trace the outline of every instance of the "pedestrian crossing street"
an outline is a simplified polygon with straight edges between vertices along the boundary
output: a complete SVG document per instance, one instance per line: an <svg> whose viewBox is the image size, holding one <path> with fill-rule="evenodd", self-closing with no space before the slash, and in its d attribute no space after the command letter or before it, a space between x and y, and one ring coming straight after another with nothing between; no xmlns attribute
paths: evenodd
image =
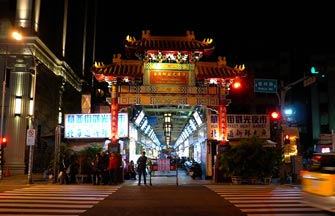
<svg viewBox="0 0 335 216"><path fill-rule="evenodd" d="M309 216L307 215L316 216L328 216L333 214L305 205L302 201L300 193L301 192L300 188L284 185L281 186L269 185L205 185L210 189L238 208L244 213L249 216Z"/></svg>
<svg viewBox="0 0 335 216"><path fill-rule="evenodd" d="M0 215L6 215L8 216L21 214L42 215L55 216L53 215L72 216L77 216L91 208L110 195L118 190L121 186L117 185L113 186L107 185L109 186L83 185L69 185L50 184L46 185L35 185L30 187L17 189L0 193Z"/></svg>

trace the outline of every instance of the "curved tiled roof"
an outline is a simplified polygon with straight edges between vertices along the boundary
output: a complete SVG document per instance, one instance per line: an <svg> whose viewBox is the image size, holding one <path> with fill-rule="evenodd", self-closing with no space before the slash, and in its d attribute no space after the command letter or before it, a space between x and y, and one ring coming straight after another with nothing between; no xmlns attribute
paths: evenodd
<svg viewBox="0 0 335 216"><path fill-rule="evenodd" d="M169 39L164 39L162 38L161 40L145 39L139 40L132 42L125 43L126 48L132 48L137 49L139 48L145 50L184 50L188 51L199 50L210 50L214 48L213 45L204 43L196 40L183 40L173 39L167 38Z"/></svg>
<svg viewBox="0 0 335 216"><path fill-rule="evenodd" d="M95 77L99 81L112 81L116 77L130 77L142 79L144 71L144 62L139 60L121 60L121 55L118 55L116 58L114 54L113 63L111 64L105 65L102 63L96 63L91 67L91 71ZM224 57L219 56L218 61L216 62L195 62L195 74L197 80L201 80L211 78L220 78L229 79L238 76L242 77L246 75L245 69L243 65L232 67L228 66Z"/></svg>
<svg viewBox="0 0 335 216"><path fill-rule="evenodd" d="M196 79L200 80L208 78L233 78L237 76L241 76L241 77L245 75L244 66L239 66L231 67L224 64L220 64L217 62L197 62L196 65L195 69Z"/></svg>
<svg viewBox="0 0 335 216"><path fill-rule="evenodd" d="M127 52L128 56L136 54L143 53L150 50L154 50L167 51L171 50L178 51L188 51L190 52L195 51L199 51L204 53L207 57L211 55L215 47L211 38L207 38L202 41L196 40L193 32L187 31L186 36L151 36L150 31L146 30L148 31L143 31L142 35L142 39L138 40L133 37L128 36L124 42L125 48Z"/></svg>
<svg viewBox="0 0 335 216"><path fill-rule="evenodd" d="M91 72L93 73L97 80L113 80L114 77L126 77L143 78L144 68L144 62L148 61L147 53L156 54L161 51L168 55L171 52L182 52L198 56L197 61L195 62L195 71L196 79L199 80L211 78L226 78L230 79L239 76L245 76L244 66L239 66L231 67L227 65L225 57L219 57L217 62L202 62L198 60L204 55L208 57L214 49L214 45L212 39L207 38L202 41L195 40L194 32L187 31L185 36L151 36L149 31L142 31L142 39L137 41L134 37L126 36L125 45L127 55L135 55L141 60L121 60L121 55L114 55L112 64L107 65L101 64L96 64L91 68Z"/></svg>
<svg viewBox="0 0 335 216"><path fill-rule="evenodd" d="M105 79L105 76L118 77L127 77L142 78L143 74L143 62L139 60L121 60L121 55L117 56L119 57L113 58L113 63L111 64L105 65L102 63L95 63L91 68L91 72L95 75L96 79L100 81Z"/></svg>

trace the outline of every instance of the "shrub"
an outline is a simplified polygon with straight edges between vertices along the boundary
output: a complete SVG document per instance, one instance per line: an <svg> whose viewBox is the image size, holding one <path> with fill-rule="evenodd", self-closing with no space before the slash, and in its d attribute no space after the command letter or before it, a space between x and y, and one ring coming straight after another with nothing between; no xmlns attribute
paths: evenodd
<svg viewBox="0 0 335 216"><path fill-rule="evenodd" d="M230 176L243 176L244 178L255 177L262 178L260 177L272 176L275 171L277 166L280 159L280 149L273 147L263 147L264 140L256 137L241 139L239 144L232 146L227 146L223 152L219 157L219 169L225 177Z"/></svg>

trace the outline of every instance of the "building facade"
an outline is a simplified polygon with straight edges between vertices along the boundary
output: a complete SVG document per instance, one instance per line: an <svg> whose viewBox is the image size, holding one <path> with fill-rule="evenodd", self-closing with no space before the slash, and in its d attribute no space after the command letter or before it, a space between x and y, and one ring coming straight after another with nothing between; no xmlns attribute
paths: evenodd
<svg viewBox="0 0 335 216"><path fill-rule="evenodd" d="M1 137L7 137L8 142L7 146L3 148L4 156L4 162L2 169L6 166L12 174L21 174L29 172L32 164L34 149L49 142L42 137L54 135L56 126L62 123L63 113L72 112L80 112L81 96L82 86L81 79L65 61L61 60L61 56L57 57L49 47L38 37L39 31L38 26L39 22L40 6L39 1L26 1L18 0L16 3L16 9L11 16L1 19L0 44L0 59L2 88L1 105L2 109L1 116ZM22 40L16 40L11 36L14 31L18 32L22 36ZM3 10L13 10L9 0L8 5L4 5ZM31 143L27 142L29 137L36 139Z"/></svg>

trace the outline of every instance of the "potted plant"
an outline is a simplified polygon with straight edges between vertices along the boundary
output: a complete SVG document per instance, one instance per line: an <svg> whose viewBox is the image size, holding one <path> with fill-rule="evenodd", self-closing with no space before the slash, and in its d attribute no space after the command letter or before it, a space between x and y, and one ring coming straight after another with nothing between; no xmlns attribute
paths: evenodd
<svg viewBox="0 0 335 216"><path fill-rule="evenodd" d="M240 153L236 147L237 146L232 146L228 145L219 157L219 170L222 174L224 179L230 178L233 184L241 184L242 180L242 176L243 164L239 162L241 157Z"/></svg>
<svg viewBox="0 0 335 216"><path fill-rule="evenodd" d="M263 155L262 170L262 175L263 181L266 185L267 184L271 183L272 179L272 176L276 173L276 169L274 168L278 167L278 163L280 160L282 154L281 153L281 149L280 149L273 147L264 147L263 150L264 151Z"/></svg>

